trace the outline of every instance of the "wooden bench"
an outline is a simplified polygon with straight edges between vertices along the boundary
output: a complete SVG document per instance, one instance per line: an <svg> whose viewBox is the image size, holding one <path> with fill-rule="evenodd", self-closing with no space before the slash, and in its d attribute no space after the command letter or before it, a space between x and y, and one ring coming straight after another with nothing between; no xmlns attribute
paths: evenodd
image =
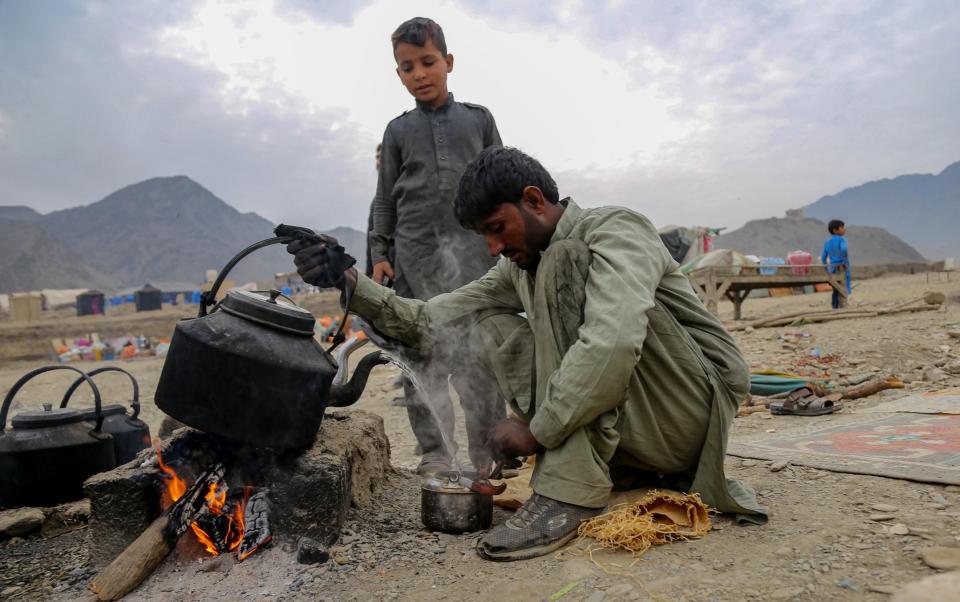
<svg viewBox="0 0 960 602"><path fill-rule="evenodd" d="M751 290L787 287L793 288L824 283L829 285L840 294L840 307L846 307L847 295L845 276L843 271L832 273L826 271L826 267L822 265L798 266L786 266L742 266L738 268L716 266L697 269L687 275L695 291L710 312L717 316L719 301L723 298L729 299L734 305L734 319L741 319L743 302ZM775 271L775 274L760 274L761 269L765 271ZM795 274L797 268L803 269L807 273Z"/></svg>

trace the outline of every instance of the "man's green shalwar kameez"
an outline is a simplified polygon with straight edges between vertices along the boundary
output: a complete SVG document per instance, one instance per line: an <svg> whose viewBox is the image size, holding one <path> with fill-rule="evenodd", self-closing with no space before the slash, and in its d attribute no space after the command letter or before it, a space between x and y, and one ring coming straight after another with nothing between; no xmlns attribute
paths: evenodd
<svg viewBox="0 0 960 602"><path fill-rule="evenodd" d="M542 447L531 484L536 493L564 502L589 507L605 507L611 488L656 482L700 494L705 502L720 511L764 517L751 491L738 482L725 479L723 464L729 429L739 402L749 391L749 371L732 337L701 303L647 219L627 209L611 207L584 210L566 198L566 207L534 276L503 257L483 278L425 302L406 299L360 275L350 309L372 322L378 330L413 347L429 347L451 325L473 324L472 335L485 355L473 359L484 365L518 415L528 420L531 431Z"/></svg>

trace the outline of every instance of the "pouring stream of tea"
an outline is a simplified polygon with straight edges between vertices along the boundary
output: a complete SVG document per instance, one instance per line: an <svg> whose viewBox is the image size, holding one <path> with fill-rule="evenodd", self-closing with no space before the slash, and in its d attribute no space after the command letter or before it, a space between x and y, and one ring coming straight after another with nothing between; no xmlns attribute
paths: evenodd
<svg viewBox="0 0 960 602"><path fill-rule="evenodd" d="M441 437L442 442L447 454L451 457L458 476L462 473L462 467L457 457L455 448L449 440L444 430L441 419L439 415L439 408L435 407L435 403L429 392L415 371L407 364L398 358L388 353L383 353L383 356L392 364L396 366L411 383L418 394L419 399L427 409L434 420Z"/></svg>

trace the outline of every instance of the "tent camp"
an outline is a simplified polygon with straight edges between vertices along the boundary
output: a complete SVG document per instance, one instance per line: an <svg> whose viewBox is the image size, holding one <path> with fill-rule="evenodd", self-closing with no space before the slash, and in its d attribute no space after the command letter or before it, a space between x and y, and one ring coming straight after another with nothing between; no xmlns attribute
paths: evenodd
<svg viewBox="0 0 960 602"><path fill-rule="evenodd" d="M162 309L162 291L148 283L142 288L134 293L134 300L137 312L145 311L158 310Z"/></svg>
<svg viewBox="0 0 960 602"><path fill-rule="evenodd" d="M95 290L90 290L76 296L76 307L78 316L93 315L101 315L105 314L105 295L101 291Z"/></svg>

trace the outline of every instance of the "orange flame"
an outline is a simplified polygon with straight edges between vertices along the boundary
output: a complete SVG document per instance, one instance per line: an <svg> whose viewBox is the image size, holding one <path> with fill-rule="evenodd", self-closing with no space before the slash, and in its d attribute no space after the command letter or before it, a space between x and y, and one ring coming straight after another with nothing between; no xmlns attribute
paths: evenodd
<svg viewBox="0 0 960 602"><path fill-rule="evenodd" d="M244 532L244 511L251 492L252 487L246 486L244 490L244 494L241 502L235 505L231 513L227 518L227 526L225 540L226 547L229 552L237 549L242 541ZM165 509L185 494L188 488L186 481L179 476L175 471L163 462L160 450L157 446L156 451L159 468L163 471L166 484L161 501L162 507ZM214 515L219 516L223 515L227 500L227 488L220 488L218 483L212 483L205 495L208 509ZM209 535L195 520L190 526L198 540L209 554L216 556L220 554L217 546Z"/></svg>

